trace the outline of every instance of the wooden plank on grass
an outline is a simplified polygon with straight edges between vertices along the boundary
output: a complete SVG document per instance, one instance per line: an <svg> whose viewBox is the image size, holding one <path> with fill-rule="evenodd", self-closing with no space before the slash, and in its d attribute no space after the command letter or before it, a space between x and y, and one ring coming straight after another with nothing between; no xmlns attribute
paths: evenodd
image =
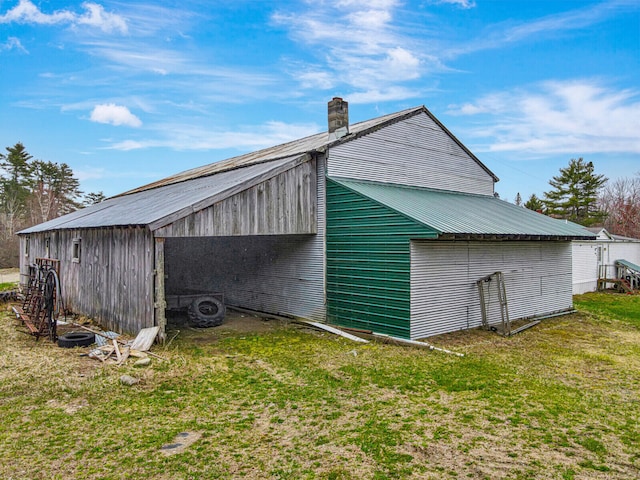
<svg viewBox="0 0 640 480"><path fill-rule="evenodd" d="M315 327L343 337L357 342L364 343L369 343L368 340L361 338L338 329L322 323L310 321L299 321L299 323L307 324Z"/></svg>
<svg viewBox="0 0 640 480"><path fill-rule="evenodd" d="M122 355L118 346L118 343L116 339L112 339L113 344L115 353L116 355L117 362L120 363L122 360Z"/></svg>
<svg viewBox="0 0 640 480"><path fill-rule="evenodd" d="M155 327L144 328L140 331L131 345L131 350L145 351L149 350L159 332L160 328L159 326L153 326Z"/></svg>

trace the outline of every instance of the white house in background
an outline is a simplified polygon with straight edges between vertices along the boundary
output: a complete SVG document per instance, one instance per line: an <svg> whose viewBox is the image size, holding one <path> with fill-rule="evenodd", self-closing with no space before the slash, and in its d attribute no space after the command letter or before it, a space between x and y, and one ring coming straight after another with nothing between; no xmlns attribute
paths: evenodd
<svg viewBox="0 0 640 480"><path fill-rule="evenodd" d="M573 288L573 295L597 290L598 273L601 265L613 265L616 260L626 260L635 264L640 264L640 239L630 238L612 234L603 228L587 228L592 232L598 235L596 241L587 241L577 240L572 242Z"/></svg>

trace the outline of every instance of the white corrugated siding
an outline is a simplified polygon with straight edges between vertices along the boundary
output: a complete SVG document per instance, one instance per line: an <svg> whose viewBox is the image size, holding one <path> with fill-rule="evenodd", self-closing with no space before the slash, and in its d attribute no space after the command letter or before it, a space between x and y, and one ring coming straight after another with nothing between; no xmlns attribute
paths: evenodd
<svg viewBox="0 0 640 480"><path fill-rule="evenodd" d="M319 160L317 164L318 172L318 234L184 238L166 238L166 290L168 295L192 290L222 291L228 304L276 314L292 315L317 320L325 320L324 277L325 186L324 175L324 162Z"/></svg>
<svg viewBox="0 0 640 480"><path fill-rule="evenodd" d="M411 338L416 339L463 329L478 327L482 322L477 280L496 271L504 272L507 295L510 320L548 314L572 308L571 273L571 246L569 242L461 242L411 241Z"/></svg>
<svg viewBox="0 0 640 480"><path fill-rule="evenodd" d="M598 259L597 250L601 248L601 264L612 266L616 260L623 259L636 264L640 264L640 241L636 242L624 241L601 240L590 242L573 242L572 246L573 258L573 294L579 294L597 290L598 268ZM615 272L613 268L608 268L609 273Z"/></svg>
<svg viewBox="0 0 640 480"><path fill-rule="evenodd" d="M493 178L426 114L421 114L391 125L355 140L330 148L328 163L328 176L383 182L488 195L493 194Z"/></svg>
<svg viewBox="0 0 640 480"><path fill-rule="evenodd" d="M573 294L580 294L591 291L595 291L597 288L599 258L599 254L598 250L604 248L600 242L572 242L572 274Z"/></svg>

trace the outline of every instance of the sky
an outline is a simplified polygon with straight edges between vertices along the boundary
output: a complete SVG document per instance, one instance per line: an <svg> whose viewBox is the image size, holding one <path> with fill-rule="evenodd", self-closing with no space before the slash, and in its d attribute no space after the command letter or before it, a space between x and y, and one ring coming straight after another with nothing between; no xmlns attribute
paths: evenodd
<svg viewBox="0 0 640 480"><path fill-rule="evenodd" d="M524 200L549 190L548 181L575 157L594 162L595 170L613 180L640 172L640 0L421 0L312 0L308 1L212 0L62 1L0 0L0 150L21 142L36 159L69 164L84 190L111 196L194 167L324 131L327 127L327 103L334 95L347 99L352 123L423 104L500 179L495 188L502 198L513 202L519 192Z"/></svg>

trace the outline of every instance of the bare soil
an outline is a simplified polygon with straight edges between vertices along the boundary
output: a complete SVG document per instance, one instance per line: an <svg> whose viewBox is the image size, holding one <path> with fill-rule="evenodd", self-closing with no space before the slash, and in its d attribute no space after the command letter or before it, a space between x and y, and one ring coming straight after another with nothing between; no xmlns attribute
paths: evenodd
<svg viewBox="0 0 640 480"><path fill-rule="evenodd" d="M181 339L186 338L199 344L213 343L226 336L232 334L244 333L249 334L258 334L273 331L286 325L287 321L259 315L253 315L248 313L236 311L231 308L227 308L226 314L222 325L210 328L196 328L189 326L186 313L180 312L168 312L167 338L170 339L179 336Z"/></svg>

